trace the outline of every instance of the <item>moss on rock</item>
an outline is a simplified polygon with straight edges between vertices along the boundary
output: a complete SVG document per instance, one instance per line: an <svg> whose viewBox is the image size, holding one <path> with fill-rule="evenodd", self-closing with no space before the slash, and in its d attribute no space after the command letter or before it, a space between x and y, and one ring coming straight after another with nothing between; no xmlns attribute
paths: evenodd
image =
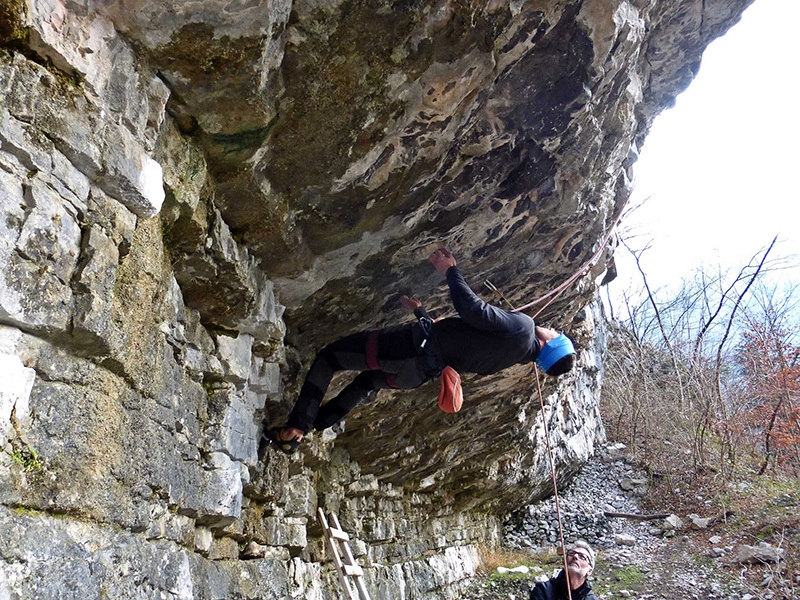
<svg viewBox="0 0 800 600"><path fill-rule="evenodd" d="M250 73L255 76L253 65L258 63L253 59L260 55L262 39L257 37L245 37L233 39L228 36L214 38L214 28L206 23L190 23L181 28L173 37L171 41L153 54L157 64L167 64L193 81L212 81L214 77L224 73Z"/></svg>
<svg viewBox="0 0 800 600"><path fill-rule="evenodd" d="M0 5L0 45L7 45L13 47L23 44L28 39L28 29L25 25L26 6L24 0L4 0Z"/></svg>

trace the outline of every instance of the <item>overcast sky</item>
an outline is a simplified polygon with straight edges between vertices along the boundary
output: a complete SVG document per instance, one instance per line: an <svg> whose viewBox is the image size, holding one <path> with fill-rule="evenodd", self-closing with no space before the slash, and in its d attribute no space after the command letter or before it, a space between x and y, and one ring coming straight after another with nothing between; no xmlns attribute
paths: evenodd
<svg viewBox="0 0 800 600"><path fill-rule="evenodd" d="M800 0L756 0L730 32L713 42L705 52L699 73L688 89L678 97L675 107L662 113L655 121L636 166L636 185L632 204L651 198L622 224L623 229L638 236L630 242L639 249L650 241L651 247L641 259L651 285L662 288L676 285L699 265L739 268L777 235L781 241L772 254L800 254L800 93ZM610 287L613 295L632 278L638 285L639 277L624 248L617 250L617 262L621 277ZM783 276L800 281L800 267ZM800 266L800 257L792 262Z"/></svg>

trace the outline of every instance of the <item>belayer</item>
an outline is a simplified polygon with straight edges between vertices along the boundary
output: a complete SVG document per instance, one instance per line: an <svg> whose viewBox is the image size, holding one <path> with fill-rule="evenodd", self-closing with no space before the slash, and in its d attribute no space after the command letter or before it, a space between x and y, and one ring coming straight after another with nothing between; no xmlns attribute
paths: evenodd
<svg viewBox="0 0 800 600"><path fill-rule="evenodd" d="M493 374L513 365L534 362L548 375L557 376L568 372L574 367L576 352L569 337L552 329L537 326L529 316L504 310L484 302L468 287L451 252L443 248L431 253L430 260L436 270L446 274L452 301L458 315L432 322L418 300L404 296L400 300L405 309L413 310L419 321L377 330L370 330L350 335L328 345L317 354L285 426L265 431L266 439L286 454L294 454L305 434L314 429L321 431L337 423L360 403L373 397L381 389L413 389L438 376L447 366L460 373ZM323 400L334 373L343 370L361 372L337 396L323 405Z"/></svg>

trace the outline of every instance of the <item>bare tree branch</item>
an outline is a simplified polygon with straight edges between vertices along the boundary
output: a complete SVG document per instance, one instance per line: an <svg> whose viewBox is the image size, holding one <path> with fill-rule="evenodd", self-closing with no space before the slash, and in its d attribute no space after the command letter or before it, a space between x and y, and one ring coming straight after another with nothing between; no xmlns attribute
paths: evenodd
<svg viewBox="0 0 800 600"><path fill-rule="evenodd" d="M777 235L765 251L758 266L750 278L745 288L738 297L734 305L730 314L725 332L717 348L715 368L717 399L723 415L726 414L723 396L721 379L722 365L722 353L731 331L737 311L743 299L757 278L769 254L777 240Z"/></svg>
<svg viewBox="0 0 800 600"><path fill-rule="evenodd" d="M637 268L639 271L649 300L654 310L656 319L673 363L673 367L678 381L681 407L685 405L685 396L683 383L677 361L677 356L666 332L658 305L656 303L648 282L647 277L641 265L640 257L643 252L646 251L647 247L638 253L634 252L627 244L623 238L620 238L620 243L633 255Z"/></svg>

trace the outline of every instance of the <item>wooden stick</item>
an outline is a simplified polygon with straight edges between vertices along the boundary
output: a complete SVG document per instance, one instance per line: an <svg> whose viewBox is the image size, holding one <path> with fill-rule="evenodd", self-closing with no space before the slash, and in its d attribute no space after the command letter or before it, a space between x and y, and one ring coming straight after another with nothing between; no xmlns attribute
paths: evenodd
<svg viewBox="0 0 800 600"><path fill-rule="evenodd" d="M645 521L664 519L671 515L667 513L663 514L656 514L646 515L627 513L606 512L602 513L607 517L614 518L622 518Z"/></svg>

